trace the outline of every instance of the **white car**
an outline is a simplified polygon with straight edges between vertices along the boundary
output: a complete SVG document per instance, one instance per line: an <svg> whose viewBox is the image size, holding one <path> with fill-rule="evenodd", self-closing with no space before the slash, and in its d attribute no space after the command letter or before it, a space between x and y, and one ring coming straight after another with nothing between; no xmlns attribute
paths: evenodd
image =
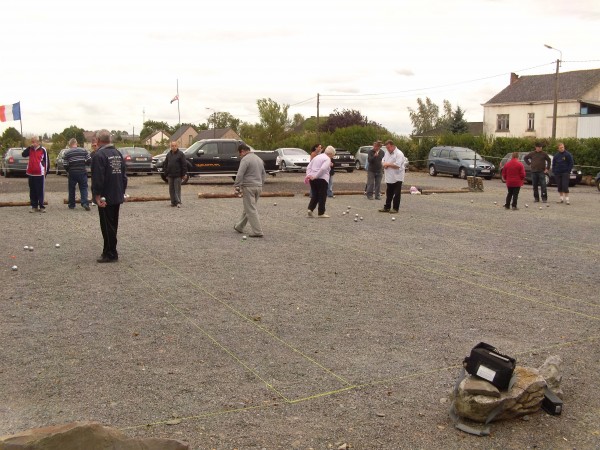
<svg viewBox="0 0 600 450"><path fill-rule="evenodd" d="M306 167L308 166L310 159L310 155L305 150L298 148L280 148L275 150L277 154L276 163L280 171L284 172L289 171L306 171Z"/></svg>

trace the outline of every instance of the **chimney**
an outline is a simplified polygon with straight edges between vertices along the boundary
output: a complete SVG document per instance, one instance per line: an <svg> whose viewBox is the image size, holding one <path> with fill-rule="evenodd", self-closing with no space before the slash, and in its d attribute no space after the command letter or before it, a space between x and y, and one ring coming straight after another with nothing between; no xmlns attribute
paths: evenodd
<svg viewBox="0 0 600 450"><path fill-rule="evenodd" d="M511 85L517 81L519 77L516 73L515 74L514 72L510 74L510 85Z"/></svg>

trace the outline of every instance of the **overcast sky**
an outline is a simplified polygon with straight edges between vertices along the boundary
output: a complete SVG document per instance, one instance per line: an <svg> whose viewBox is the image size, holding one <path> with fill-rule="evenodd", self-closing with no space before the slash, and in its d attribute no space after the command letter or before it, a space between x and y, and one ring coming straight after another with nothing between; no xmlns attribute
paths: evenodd
<svg viewBox="0 0 600 450"><path fill-rule="evenodd" d="M269 97L280 104L290 104L289 114L316 115L316 94L321 93L320 115L326 115L337 109L354 109L398 134L409 134L412 128L406 107L416 107L416 99L428 96L441 107L443 98L465 110L468 121L483 121L482 105L508 84L510 72L526 75L553 73L559 53L544 47L546 43L562 51L562 71L600 68L600 0L358 0L306 0L298 3L283 0L161 1L114 1L21 0L4 2L1 11L4 38L0 55L0 106L20 101L24 135L60 132L72 124L90 131L102 128L140 132L144 120L164 121L172 125L178 124L177 103L169 104L179 88L181 122L204 123L213 111L227 112L249 123L259 122L256 100ZM19 122L0 123L0 134L9 126L19 129Z"/></svg>

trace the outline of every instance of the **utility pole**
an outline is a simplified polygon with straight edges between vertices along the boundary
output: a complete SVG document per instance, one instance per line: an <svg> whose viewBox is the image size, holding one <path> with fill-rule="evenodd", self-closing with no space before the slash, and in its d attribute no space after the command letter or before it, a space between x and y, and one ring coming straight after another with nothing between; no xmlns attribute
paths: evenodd
<svg viewBox="0 0 600 450"><path fill-rule="evenodd" d="M553 111L552 134L552 139L556 138L557 114L557 108L559 92L559 69L562 58L562 52L558 49L546 44L544 44L545 47L559 52L561 56L556 61L556 67L554 89L554 98Z"/></svg>
<svg viewBox="0 0 600 450"><path fill-rule="evenodd" d="M317 119L316 123L317 133L317 143L321 142L320 141L320 133L319 114L320 99L320 95L321 94L317 93Z"/></svg>

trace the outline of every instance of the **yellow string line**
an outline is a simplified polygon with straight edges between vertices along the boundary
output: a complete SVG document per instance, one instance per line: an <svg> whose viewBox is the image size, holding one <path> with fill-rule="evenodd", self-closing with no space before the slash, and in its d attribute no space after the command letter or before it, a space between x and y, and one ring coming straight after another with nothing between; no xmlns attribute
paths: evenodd
<svg viewBox="0 0 600 450"><path fill-rule="evenodd" d="M354 390L360 390L371 387L375 387L382 384L392 383L417 377L434 374L445 371L459 369L463 364L457 364L449 366L416 372L406 375L380 380L375 380L371 382L350 386L335 390L319 393L309 396L288 400L284 403L292 405L338 394ZM210 412L183 418L177 418L177 420L194 420L207 418L232 413L245 412L256 409L261 409L275 407L279 405L278 403L271 403L263 405L243 407L234 409ZM577 340L540 347L530 349L515 353L515 356L531 353L533 351L540 351L569 346L587 343L600 339L600 336L593 336ZM172 418L145 424L132 426L121 428L121 430L126 430L145 427L164 425L173 420Z"/></svg>

